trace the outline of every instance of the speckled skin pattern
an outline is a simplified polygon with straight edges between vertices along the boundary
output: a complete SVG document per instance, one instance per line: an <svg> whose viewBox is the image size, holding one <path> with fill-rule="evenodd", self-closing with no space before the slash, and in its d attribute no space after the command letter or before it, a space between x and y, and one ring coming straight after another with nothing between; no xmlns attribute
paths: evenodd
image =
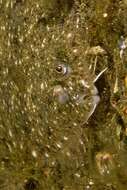
<svg viewBox="0 0 127 190"><path fill-rule="evenodd" d="M93 82L95 78L95 73L90 70L94 61L87 55L88 42L86 40L87 28L84 24L83 18L74 8L65 16L65 20L59 20L50 14L50 6L46 9L44 5L44 1L0 1L1 11L0 24L0 83L0 183L0 189L5 190L32 190L36 189L55 190L59 189L70 190L82 190L89 182L89 178L88 157L90 156L88 150L88 137L84 131L84 125L88 120L96 104L95 99L97 91ZM63 13L58 11L58 17ZM60 71L62 66L62 72Z"/></svg>

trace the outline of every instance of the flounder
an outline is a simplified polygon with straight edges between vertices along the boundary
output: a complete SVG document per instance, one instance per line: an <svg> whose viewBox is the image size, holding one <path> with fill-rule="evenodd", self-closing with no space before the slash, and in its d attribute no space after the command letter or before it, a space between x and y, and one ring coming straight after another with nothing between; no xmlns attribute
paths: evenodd
<svg viewBox="0 0 127 190"><path fill-rule="evenodd" d="M88 120L93 113L99 101L98 91L94 83L96 78L95 74L91 70L91 64L89 56L86 55L88 44L85 38L85 29L79 26L81 23L78 16L73 12L68 17L64 23L48 26L44 26L37 22L37 13L35 13L36 18L30 21L31 14L34 13L32 8L17 10L9 9L7 6L3 8L7 15L2 17L0 33L1 47L0 94L0 173L1 189L27 189L29 181L33 178L39 181L41 189L51 189L51 186L59 185L55 181L60 180L62 184L67 184L71 183L71 175L77 175L80 180L80 172L85 169L86 140L82 127ZM29 19L25 19L25 15L30 14ZM2 32L8 35L2 36ZM61 177L58 175L61 171ZM42 175L45 180L42 180Z"/></svg>

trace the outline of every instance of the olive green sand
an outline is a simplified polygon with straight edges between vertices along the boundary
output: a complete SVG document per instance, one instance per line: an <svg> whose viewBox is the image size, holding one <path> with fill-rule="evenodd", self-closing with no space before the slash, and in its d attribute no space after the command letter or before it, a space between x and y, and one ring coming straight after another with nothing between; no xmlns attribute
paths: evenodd
<svg viewBox="0 0 127 190"><path fill-rule="evenodd" d="M127 190L127 184L127 89L127 0L17 0L0 0L0 189L3 190L110 190Z"/></svg>

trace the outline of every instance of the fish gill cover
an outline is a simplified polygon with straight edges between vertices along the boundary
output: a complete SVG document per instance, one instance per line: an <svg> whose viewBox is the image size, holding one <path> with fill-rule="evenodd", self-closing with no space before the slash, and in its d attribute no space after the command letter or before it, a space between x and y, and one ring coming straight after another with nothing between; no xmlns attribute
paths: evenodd
<svg viewBox="0 0 127 190"><path fill-rule="evenodd" d="M123 79L126 82L126 70L123 66L123 60L126 64L126 42L125 38L126 30L126 26L124 23L124 16L127 5L126 1L116 3L112 0L105 1L69 0L71 1L63 0L25 0L1 0L0 3L0 189L5 190L64 190L109 189L122 189L127 187L126 180L127 176L125 164L126 154L126 115L126 104L121 100L126 99L126 84L123 84ZM119 79L122 71L122 77Z"/></svg>

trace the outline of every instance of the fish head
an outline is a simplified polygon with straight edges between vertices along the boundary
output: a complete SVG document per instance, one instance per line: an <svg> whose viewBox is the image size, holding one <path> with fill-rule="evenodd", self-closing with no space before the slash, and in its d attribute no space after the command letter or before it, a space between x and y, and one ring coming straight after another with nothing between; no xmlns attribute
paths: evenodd
<svg viewBox="0 0 127 190"><path fill-rule="evenodd" d="M89 65L85 59L84 55L81 55L77 57L73 56L73 52L69 56L65 53L64 58L59 56L53 56L50 63L50 68L51 70L49 71L50 75L50 89L46 91L50 100L47 104L48 106L49 114L50 114L47 120L47 121L52 123L54 125L67 126L75 126L80 125L87 122L90 116L91 116L95 109L99 101L98 91L93 82L93 77L89 70L88 65ZM63 52L60 53L63 54Z"/></svg>

